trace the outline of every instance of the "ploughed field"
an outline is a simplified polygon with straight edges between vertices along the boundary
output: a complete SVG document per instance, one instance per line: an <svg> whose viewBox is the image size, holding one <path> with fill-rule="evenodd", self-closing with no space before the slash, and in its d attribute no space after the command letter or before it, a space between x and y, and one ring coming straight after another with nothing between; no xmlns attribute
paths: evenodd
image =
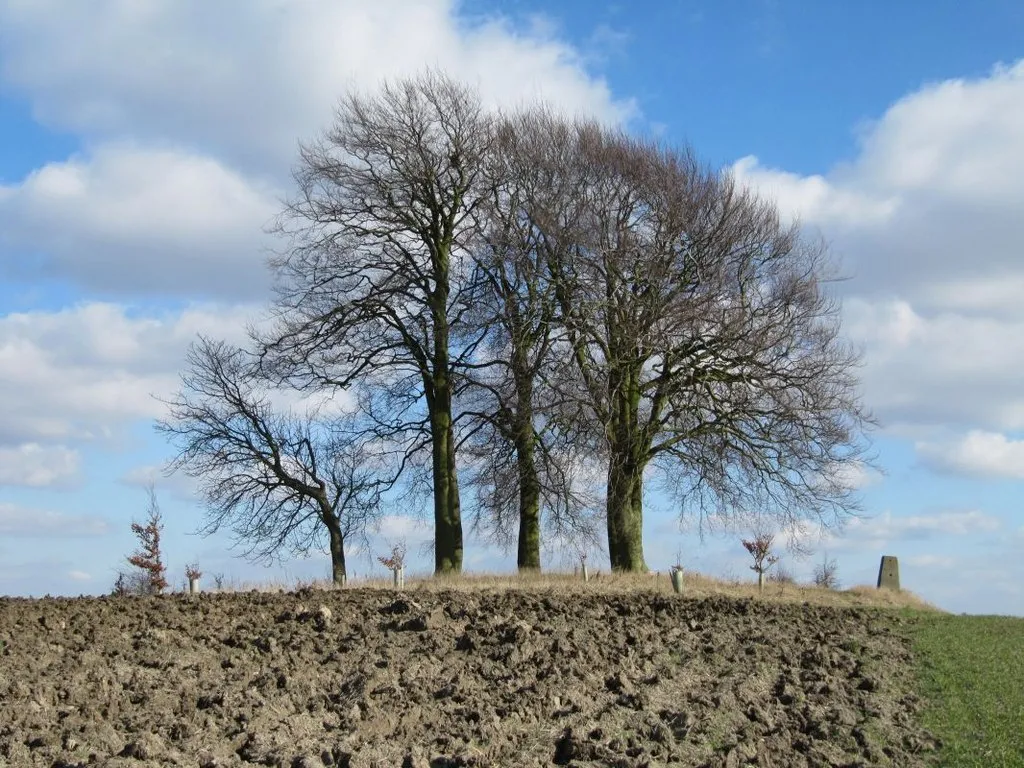
<svg viewBox="0 0 1024 768"><path fill-rule="evenodd" d="M896 612L721 597L691 598L642 591L622 594L526 590L390 590L353 588L339 591L255 592L148 598L0 599L0 765L23 766L428 766L826 766L925 765L932 759L933 740L918 726L909 645Z"/></svg>

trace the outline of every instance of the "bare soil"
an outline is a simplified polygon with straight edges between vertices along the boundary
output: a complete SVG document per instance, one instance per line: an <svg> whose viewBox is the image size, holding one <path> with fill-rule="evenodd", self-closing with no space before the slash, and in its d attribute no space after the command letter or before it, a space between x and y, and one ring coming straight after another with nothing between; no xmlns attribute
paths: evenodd
<svg viewBox="0 0 1024 768"><path fill-rule="evenodd" d="M650 592L595 594L529 590L305 591L283 594L253 592L148 598L0 599L0 766L256 765L439 768L446 766L908 766L928 764L936 744L917 723L909 645L896 612L721 597L689 598Z"/></svg>

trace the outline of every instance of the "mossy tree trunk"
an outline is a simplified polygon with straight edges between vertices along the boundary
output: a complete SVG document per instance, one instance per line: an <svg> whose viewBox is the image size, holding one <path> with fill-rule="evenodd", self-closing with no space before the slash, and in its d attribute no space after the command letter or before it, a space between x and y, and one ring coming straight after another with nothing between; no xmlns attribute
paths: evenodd
<svg viewBox="0 0 1024 768"><path fill-rule="evenodd" d="M623 364L611 367L609 371L610 421L608 430L609 456L606 505L610 564L613 571L646 572L643 550L642 528L643 514L643 476L649 454L639 420L639 373L634 366Z"/></svg>
<svg viewBox="0 0 1024 768"><path fill-rule="evenodd" d="M540 523L541 491L535 459L535 446L532 425L527 422L517 430L516 453L519 493L519 526L517 560L517 566L520 571L539 572L541 568L540 553L540 544L541 538Z"/></svg>
<svg viewBox="0 0 1024 768"><path fill-rule="evenodd" d="M437 280L430 304L434 335L433 357L430 376L425 383L426 400L430 417L434 502L435 538L435 574L460 574L463 566L463 535L460 498L457 472L452 403L451 364L450 360L448 312L450 240L446 240L436 251L434 269Z"/></svg>

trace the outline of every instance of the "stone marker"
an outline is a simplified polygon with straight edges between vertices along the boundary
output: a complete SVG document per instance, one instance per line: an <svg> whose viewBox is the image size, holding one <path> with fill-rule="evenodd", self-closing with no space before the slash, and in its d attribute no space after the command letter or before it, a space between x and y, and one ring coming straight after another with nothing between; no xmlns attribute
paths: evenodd
<svg viewBox="0 0 1024 768"><path fill-rule="evenodd" d="M877 587L892 589L900 591L900 583L898 559L896 556L883 556L881 559Z"/></svg>

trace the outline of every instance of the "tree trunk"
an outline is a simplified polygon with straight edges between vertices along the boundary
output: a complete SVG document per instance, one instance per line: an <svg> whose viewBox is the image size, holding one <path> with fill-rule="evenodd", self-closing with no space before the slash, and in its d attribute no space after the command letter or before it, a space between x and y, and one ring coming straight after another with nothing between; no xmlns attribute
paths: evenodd
<svg viewBox="0 0 1024 768"><path fill-rule="evenodd" d="M438 246L436 272L436 285L430 301L434 343L430 381L426 382L427 400L431 424L435 529L435 574L458 574L462 572L463 554L463 536L452 412L451 369L449 349L448 299L449 242Z"/></svg>
<svg viewBox="0 0 1024 768"><path fill-rule="evenodd" d="M463 566L463 552L464 548L459 481L458 480L455 441L449 404L448 425L446 443L448 454L447 470L449 474L448 481L448 517L452 546L449 560L451 564L450 573L461 574Z"/></svg>
<svg viewBox="0 0 1024 768"><path fill-rule="evenodd" d="M436 399L431 417L432 439L435 537L435 574L461 574L463 555L463 536L459 492L455 461L454 439L449 396L443 407Z"/></svg>
<svg viewBox="0 0 1024 768"><path fill-rule="evenodd" d="M332 580L335 585L342 586L346 583L347 575L344 548L344 538L338 525L328 525L332 572Z"/></svg>
<svg viewBox="0 0 1024 768"><path fill-rule="evenodd" d="M539 572L541 568L540 553L540 487L535 461L532 428L528 436L520 432L516 440L519 489L519 532L517 566L520 571L532 571Z"/></svg>
<svg viewBox="0 0 1024 768"><path fill-rule="evenodd" d="M632 572L645 573L647 569L644 560L642 534L642 479L643 469L630 462L622 462L613 451L608 471L607 494L607 520L608 542L611 570L618 572Z"/></svg>
<svg viewBox="0 0 1024 768"><path fill-rule="evenodd" d="M608 433L610 440L606 508L610 564L613 571L646 573L647 569L644 561L642 534L642 508L643 476L647 446L642 445L639 422L639 389L640 371L633 366L627 364L614 367L609 373L609 384L611 416ZM619 351L618 358L636 357L632 349L628 355Z"/></svg>
<svg viewBox="0 0 1024 768"><path fill-rule="evenodd" d="M536 449L533 419L533 386L527 358L520 345L514 345L510 358L515 379L517 398L512 437L516 452L519 505L519 530L517 564L519 571L540 571L540 501L541 489L536 464Z"/></svg>
<svg viewBox="0 0 1024 768"><path fill-rule="evenodd" d="M645 466L641 466L637 473L632 489L630 526L635 526L635 532L633 527L629 527L631 540L635 540L636 554L633 558L640 564L639 571L646 574L647 570L643 554L643 537L642 533L643 517L643 475Z"/></svg>

